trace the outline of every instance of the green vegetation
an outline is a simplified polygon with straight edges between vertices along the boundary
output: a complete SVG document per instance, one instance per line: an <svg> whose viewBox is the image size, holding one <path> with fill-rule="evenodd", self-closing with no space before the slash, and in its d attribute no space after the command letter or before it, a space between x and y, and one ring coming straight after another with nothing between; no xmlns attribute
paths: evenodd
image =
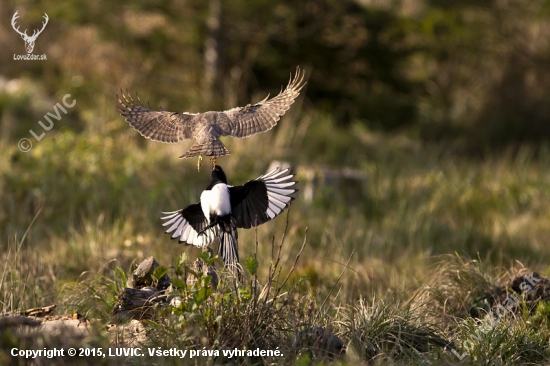
<svg viewBox="0 0 550 366"><path fill-rule="evenodd" d="M350 130L332 132L336 146L347 138L354 142L333 157L366 173L366 180L357 188L355 182L333 186L318 184L311 204L299 198L292 206L280 262L284 278L308 230L307 244L283 293L295 288L288 297L292 303L281 302L293 316L261 319L275 325L269 336L269 346L278 340L284 357L312 357L293 350L295 330L320 325L342 338L349 348L343 361L374 359L378 362L454 362L459 360L449 351L441 351L445 341L460 345L471 338L477 324L470 316L472 307L488 310L478 297L507 279L505 271L522 264L546 274L550 252L545 246L546 230L550 154L540 148L536 156L530 148L476 161L447 153L444 147L425 146L401 136L393 137L357 125ZM160 226L159 213L196 201L209 176L207 172L196 173L194 161L180 161L173 157L183 148L152 143L145 145L124 128L113 138L95 134L78 134L68 131L53 131L25 155L12 144L5 145L6 154L1 157L4 213L2 229L7 240L1 289L3 311L58 303L62 312L75 311L106 322L132 262L139 262L151 254L163 265L176 267L176 258L185 250L193 259L200 251L171 242ZM547 311L542 307L532 316L507 319L474 346L471 360L503 364L548 361ZM251 289L243 288L238 301L227 287L225 293L210 293L198 309L209 316L191 329L209 334L207 343L194 344L193 338L177 337L185 324L179 315L152 326L154 346L217 347L225 342L215 322L219 315L238 331L249 315ZM250 139L227 142L234 155L221 159L233 182L241 182L262 173L271 157L283 156L288 145L272 149L268 143L283 140L292 122L298 131L306 120L283 121L279 130ZM284 216L256 231L241 231L239 240L244 265L254 254L257 234L258 286L265 286L268 278L273 236L280 238L285 226ZM303 167L316 165L312 151L289 146L297 153L302 192L308 183ZM319 118L317 131L311 134L309 147L322 146L327 140L321 134L331 120ZM463 258L479 258L476 262L443 256L456 252ZM360 153L368 152L369 160L353 161ZM229 296L221 309L218 304L220 296ZM242 335L235 330L221 328L226 332ZM247 344L245 333L238 346ZM246 153L256 148L254 157Z"/></svg>
<svg viewBox="0 0 550 366"><path fill-rule="evenodd" d="M209 180L207 160L198 174L195 159L177 160L192 142L170 145L146 141L117 115L115 93L122 87L167 110L196 112L208 108L229 108L275 94L297 64L305 68L309 77L306 91L272 131L245 139L224 139L232 155L218 159L232 183L239 184L263 174L272 161L286 161L296 168L300 192L289 213L254 230L239 231L241 262L247 271L246 284L235 291L232 281L222 276L220 291L210 291L208 276L189 286L178 281L174 291L187 300L180 307L164 309L144 323L150 340L143 346L202 350L280 348L283 358L239 358L235 363L450 364L550 364L549 302L543 301L531 309L523 298L518 311L503 318L485 333L492 304L487 295L516 275L534 272L550 277L550 247L547 243L550 214L550 130L548 120L549 2L544 0L496 2L448 1L382 2L368 6L352 1L223 1L221 30L208 26L216 1L91 2L75 1L62 4L48 0L20 12L31 29L45 11L51 19L34 50L48 55L48 62L13 61L11 55L25 52L21 38L9 29L0 41L8 51L0 55L0 303L1 313L57 303L59 313L78 312L94 320L98 332L91 344L107 348L108 340L101 331L112 319L110 312L134 265L152 254L172 278L181 278L180 254L188 252L187 267L201 251L170 240L160 225L160 212L178 209L196 201ZM298 333L319 326L343 339L347 353L335 361L308 346L294 347ZM39 142L28 131L42 132L38 123L68 93L77 103ZM34 344L0 333L0 364L10 362L7 351L15 344ZM126 359L128 364L187 364L175 358ZM214 43L220 56L214 69L208 69L204 50ZM16 147L20 138L29 138L34 146L25 154ZM275 270L278 246L284 232L284 244ZM206 365L224 361L211 358L197 359ZM17 8L6 5L6 20ZM460 361L451 350L469 355ZM104 360L110 364L123 363L123 358ZM305 247L294 267L295 259L304 241ZM354 178L340 177L349 170Z"/></svg>

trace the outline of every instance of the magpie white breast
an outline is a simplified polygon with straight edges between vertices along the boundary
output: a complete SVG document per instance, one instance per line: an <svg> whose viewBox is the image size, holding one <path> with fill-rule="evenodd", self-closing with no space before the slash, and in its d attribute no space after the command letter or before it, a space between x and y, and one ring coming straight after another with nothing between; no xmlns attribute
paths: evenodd
<svg viewBox="0 0 550 366"><path fill-rule="evenodd" d="M294 188L298 181L290 180L295 176L287 169L281 170L277 168L254 180L249 181L241 186L228 186L225 173L220 166L216 165L211 173L211 182L201 195L200 202L188 206L180 210L172 212L163 212L163 226L169 226L167 231L173 239L178 239L180 243L202 247L210 245L219 236L218 252L224 263L232 272L239 271L238 238L237 228L250 228L264 223L274 218L283 212L294 198L292 195L298 190Z"/></svg>

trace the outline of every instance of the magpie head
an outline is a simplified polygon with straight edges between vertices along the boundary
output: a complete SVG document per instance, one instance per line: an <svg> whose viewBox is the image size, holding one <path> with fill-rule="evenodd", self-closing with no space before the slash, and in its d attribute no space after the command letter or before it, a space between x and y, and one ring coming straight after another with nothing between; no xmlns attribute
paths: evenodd
<svg viewBox="0 0 550 366"><path fill-rule="evenodd" d="M216 165L215 166L211 173L211 181L214 182L220 182L226 184L227 184L227 179L225 174L223 170L220 166Z"/></svg>

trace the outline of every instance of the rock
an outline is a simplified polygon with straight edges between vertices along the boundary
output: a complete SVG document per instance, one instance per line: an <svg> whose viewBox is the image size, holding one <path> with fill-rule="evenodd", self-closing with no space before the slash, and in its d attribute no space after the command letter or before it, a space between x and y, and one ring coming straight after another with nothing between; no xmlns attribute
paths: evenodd
<svg viewBox="0 0 550 366"><path fill-rule="evenodd" d="M333 358L345 354L345 346L343 341L333 334L320 327L315 327L306 329L300 332L299 333L293 345L298 350L303 350L305 349L313 353L314 357L319 357L328 356L329 358Z"/></svg>
<svg viewBox="0 0 550 366"><path fill-rule="evenodd" d="M162 276L158 283L154 281L152 275L156 268L160 266L158 262L151 256L144 260L132 274L126 283L128 287L123 289L119 295L118 300L113 309L112 313L117 321L133 319L146 319L151 317L155 312L154 305L164 307L170 305L175 307L179 306L184 299L178 296L170 296L169 294L174 290L172 286L170 277L166 275ZM208 266L199 257L192 265L190 269L197 274L201 273L213 277L209 285L216 291L218 282L218 276L214 266ZM197 278L192 273L188 272L186 278L186 284L191 285L197 282Z"/></svg>
<svg viewBox="0 0 550 366"><path fill-rule="evenodd" d="M90 334L86 323L83 324L80 320L76 319L55 319L57 320L45 321L42 327L42 331L52 336L61 337L68 337L78 339L83 339Z"/></svg>
<svg viewBox="0 0 550 366"><path fill-rule="evenodd" d="M550 302L550 280L542 276L536 272L525 272L512 278L506 283L487 292L476 301L480 304L487 303L487 308L480 306L471 308L470 315L475 318L483 318L490 310L494 313L499 314L504 312L503 308L515 314L520 314L522 310L521 305L523 301L528 309L532 314L540 301Z"/></svg>
<svg viewBox="0 0 550 366"><path fill-rule="evenodd" d="M213 290L216 290L218 285L218 275L214 266L212 265L208 266L201 258L197 258L192 264L190 269L197 274L201 273L206 276L207 275L211 276L211 280L210 284ZM187 273L186 284L190 286L197 282L198 279L191 273Z"/></svg>
<svg viewBox="0 0 550 366"><path fill-rule="evenodd" d="M140 321L136 320L132 320L126 324L112 325L108 330L109 337L111 345L119 347L139 347L148 341L146 330L144 326Z"/></svg>
<svg viewBox="0 0 550 366"><path fill-rule="evenodd" d="M153 305L158 304L162 306L166 306L168 300L166 294L171 285L171 279L167 274L163 275L157 283L152 276L153 272L161 265L151 256L143 261L132 274L128 280L127 285L118 296L118 300L113 309L112 313L117 321L132 319L146 319L151 317L154 313Z"/></svg>
<svg viewBox="0 0 550 366"><path fill-rule="evenodd" d="M19 349L25 349L64 348L82 346L87 338L88 340L93 333L86 319L78 319L77 313L73 315L64 315L46 316L39 318L19 316L11 316L0 318L0 342L4 347L11 344L10 348L16 344ZM55 364L71 364L71 359L65 359ZM0 360L2 360L2 354L6 355L6 348L0 347ZM40 365L47 364L45 362L33 362L32 364ZM1 361L0 364L6 364Z"/></svg>
<svg viewBox="0 0 550 366"><path fill-rule="evenodd" d="M135 271L131 275L127 282L127 287L132 288L141 288L147 286L152 286L155 284L152 275L155 269L161 265L153 258L155 257L150 256L141 263ZM169 276L165 274L161 278L156 285L157 290L166 290L171 283Z"/></svg>
<svg viewBox="0 0 550 366"><path fill-rule="evenodd" d="M166 301L166 297L164 296L164 292L159 291L153 287L144 287L140 289L130 288L124 288L118 298L118 300L111 313L119 320L135 318L137 319L150 318L154 312L152 306L156 303L161 303Z"/></svg>

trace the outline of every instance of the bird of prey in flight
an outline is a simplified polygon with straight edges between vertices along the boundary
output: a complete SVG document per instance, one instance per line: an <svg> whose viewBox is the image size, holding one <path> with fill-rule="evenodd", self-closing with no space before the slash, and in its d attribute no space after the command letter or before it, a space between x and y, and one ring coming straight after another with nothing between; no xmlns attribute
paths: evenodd
<svg viewBox="0 0 550 366"><path fill-rule="evenodd" d="M269 95L259 103L234 108L224 111L210 111L202 113L193 113L185 112L181 113L162 110L154 111L143 106L139 98L137 102L128 94L121 93L122 100L117 94L121 114L129 124L143 136L149 139L166 143L176 143L186 139L196 139L195 143L191 147L181 158L188 158L199 156L198 170L202 161L202 155L211 156L213 170L216 163L216 157L230 154L228 150L220 140L220 136L228 136L243 138L270 130L276 125L279 120L295 101L304 85L304 73L298 67L293 79L292 74L288 84L276 97L269 99Z"/></svg>
<svg viewBox="0 0 550 366"><path fill-rule="evenodd" d="M180 210L172 212L163 212L163 226L168 226L166 233L171 234L172 239L178 239L180 243L184 243L204 248L213 243L215 239L219 236L218 252L225 265L230 271L240 273L238 249L238 237L237 228L251 228L264 223L274 218L283 212L294 198L292 195L298 190L294 188L297 182L290 179L295 176L286 169L282 170L276 168L254 180L249 181L241 186L228 186L225 173L220 166L216 165L211 173L211 182L201 195L200 202L190 205Z"/></svg>

